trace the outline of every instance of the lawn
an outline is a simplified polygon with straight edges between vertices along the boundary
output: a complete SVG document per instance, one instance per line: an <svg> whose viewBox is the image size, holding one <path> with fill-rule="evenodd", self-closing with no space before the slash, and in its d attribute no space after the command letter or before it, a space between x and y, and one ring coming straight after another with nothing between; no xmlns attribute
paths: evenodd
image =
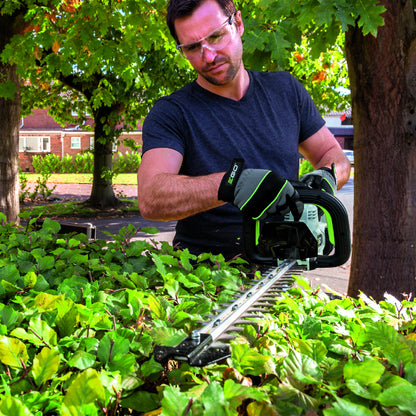
<svg viewBox="0 0 416 416"><path fill-rule="evenodd" d="M68 183L87 184L92 183L92 174L53 174L48 178L48 183L58 184L59 183ZM113 178L113 185L137 185L137 173L130 173L128 174L119 174ZM29 183L36 183L40 175L35 173L27 173L26 175Z"/></svg>

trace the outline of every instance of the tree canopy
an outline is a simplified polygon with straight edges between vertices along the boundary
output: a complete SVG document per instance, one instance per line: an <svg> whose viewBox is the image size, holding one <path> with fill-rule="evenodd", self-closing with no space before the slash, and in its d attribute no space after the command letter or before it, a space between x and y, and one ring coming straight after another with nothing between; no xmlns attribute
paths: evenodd
<svg viewBox="0 0 416 416"><path fill-rule="evenodd" d="M76 121L81 124L88 115L94 118L95 153L95 165L93 187L91 198L93 205L107 206L116 203L111 184L111 159L112 145L123 130L135 129L157 97L178 87L188 80L188 70L178 70L184 63L177 59L174 46L168 39L163 14L166 5L165 1L125 1L95 0L83 1L72 0L46 3L43 7L29 7L25 17L30 23L22 34L15 36L2 53L4 59L17 65L19 73L24 81L22 87L22 113L26 114L33 108L48 107L50 115L63 124ZM174 66L165 63L177 60L178 64Z"/></svg>

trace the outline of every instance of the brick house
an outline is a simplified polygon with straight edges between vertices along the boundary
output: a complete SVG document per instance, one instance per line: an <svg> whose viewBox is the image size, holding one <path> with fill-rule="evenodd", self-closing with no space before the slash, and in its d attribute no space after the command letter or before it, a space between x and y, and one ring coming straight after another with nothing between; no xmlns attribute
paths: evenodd
<svg viewBox="0 0 416 416"><path fill-rule="evenodd" d="M54 121L52 117L47 114L48 109L34 109L32 114L26 117L22 118L19 133L19 165L23 172L34 172L32 161L33 155L45 155L52 152L61 158L68 154L74 156L79 152L91 149L93 145L93 131L88 131L82 128L82 126L71 124L64 127ZM127 133L123 133L119 139L125 138L134 139L136 143L142 145L141 126L140 124L137 130ZM122 143L113 150L118 151L124 154L130 150ZM86 124L92 125L93 121L89 119Z"/></svg>

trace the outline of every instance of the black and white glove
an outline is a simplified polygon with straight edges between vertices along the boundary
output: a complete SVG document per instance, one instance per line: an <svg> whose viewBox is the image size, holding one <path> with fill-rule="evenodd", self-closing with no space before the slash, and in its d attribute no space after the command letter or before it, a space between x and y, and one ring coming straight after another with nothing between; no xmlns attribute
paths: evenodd
<svg viewBox="0 0 416 416"><path fill-rule="evenodd" d="M310 173L304 175L301 179L301 181L312 188L322 190L331 194L334 195L337 188L337 180L335 172L334 164L332 164L331 168L325 167L320 168Z"/></svg>
<svg viewBox="0 0 416 416"><path fill-rule="evenodd" d="M244 160L235 158L230 169L224 176L221 182L218 192L218 199L224 201L233 203L242 213L256 220L263 219L268 215L278 213L285 214L291 211L296 221L300 218L303 210L303 204L299 199L299 195L290 182L273 171L262 169L243 169Z"/></svg>

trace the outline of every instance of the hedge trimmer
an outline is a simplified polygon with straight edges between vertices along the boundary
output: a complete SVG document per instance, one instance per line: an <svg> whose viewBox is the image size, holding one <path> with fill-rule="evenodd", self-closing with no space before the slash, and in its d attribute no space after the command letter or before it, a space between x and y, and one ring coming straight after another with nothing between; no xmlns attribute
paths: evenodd
<svg viewBox="0 0 416 416"><path fill-rule="evenodd" d="M194 330L192 334L175 347L155 346L154 357L157 362L164 363L171 359L186 361L193 366L205 366L225 359L230 356L230 349L226 341L230 340L242 329L241 325L250 324L259 313L268 311L275 297L292 286L294 282L293 274L298 274L300 270L311 270L317 268L338 267L348 260L351 250L350 231L348 217L345 207L336 197L326 192L311 188L300 182L292 182L305 206L300 220L295 221L292 214L271 216L263 220L254 220L246 218L243 221L243 244L246 257L249 261L260 266L262 271L262 280L252 280L251 286L234 301L226 305L223 309L201 328Z"/></svg>

